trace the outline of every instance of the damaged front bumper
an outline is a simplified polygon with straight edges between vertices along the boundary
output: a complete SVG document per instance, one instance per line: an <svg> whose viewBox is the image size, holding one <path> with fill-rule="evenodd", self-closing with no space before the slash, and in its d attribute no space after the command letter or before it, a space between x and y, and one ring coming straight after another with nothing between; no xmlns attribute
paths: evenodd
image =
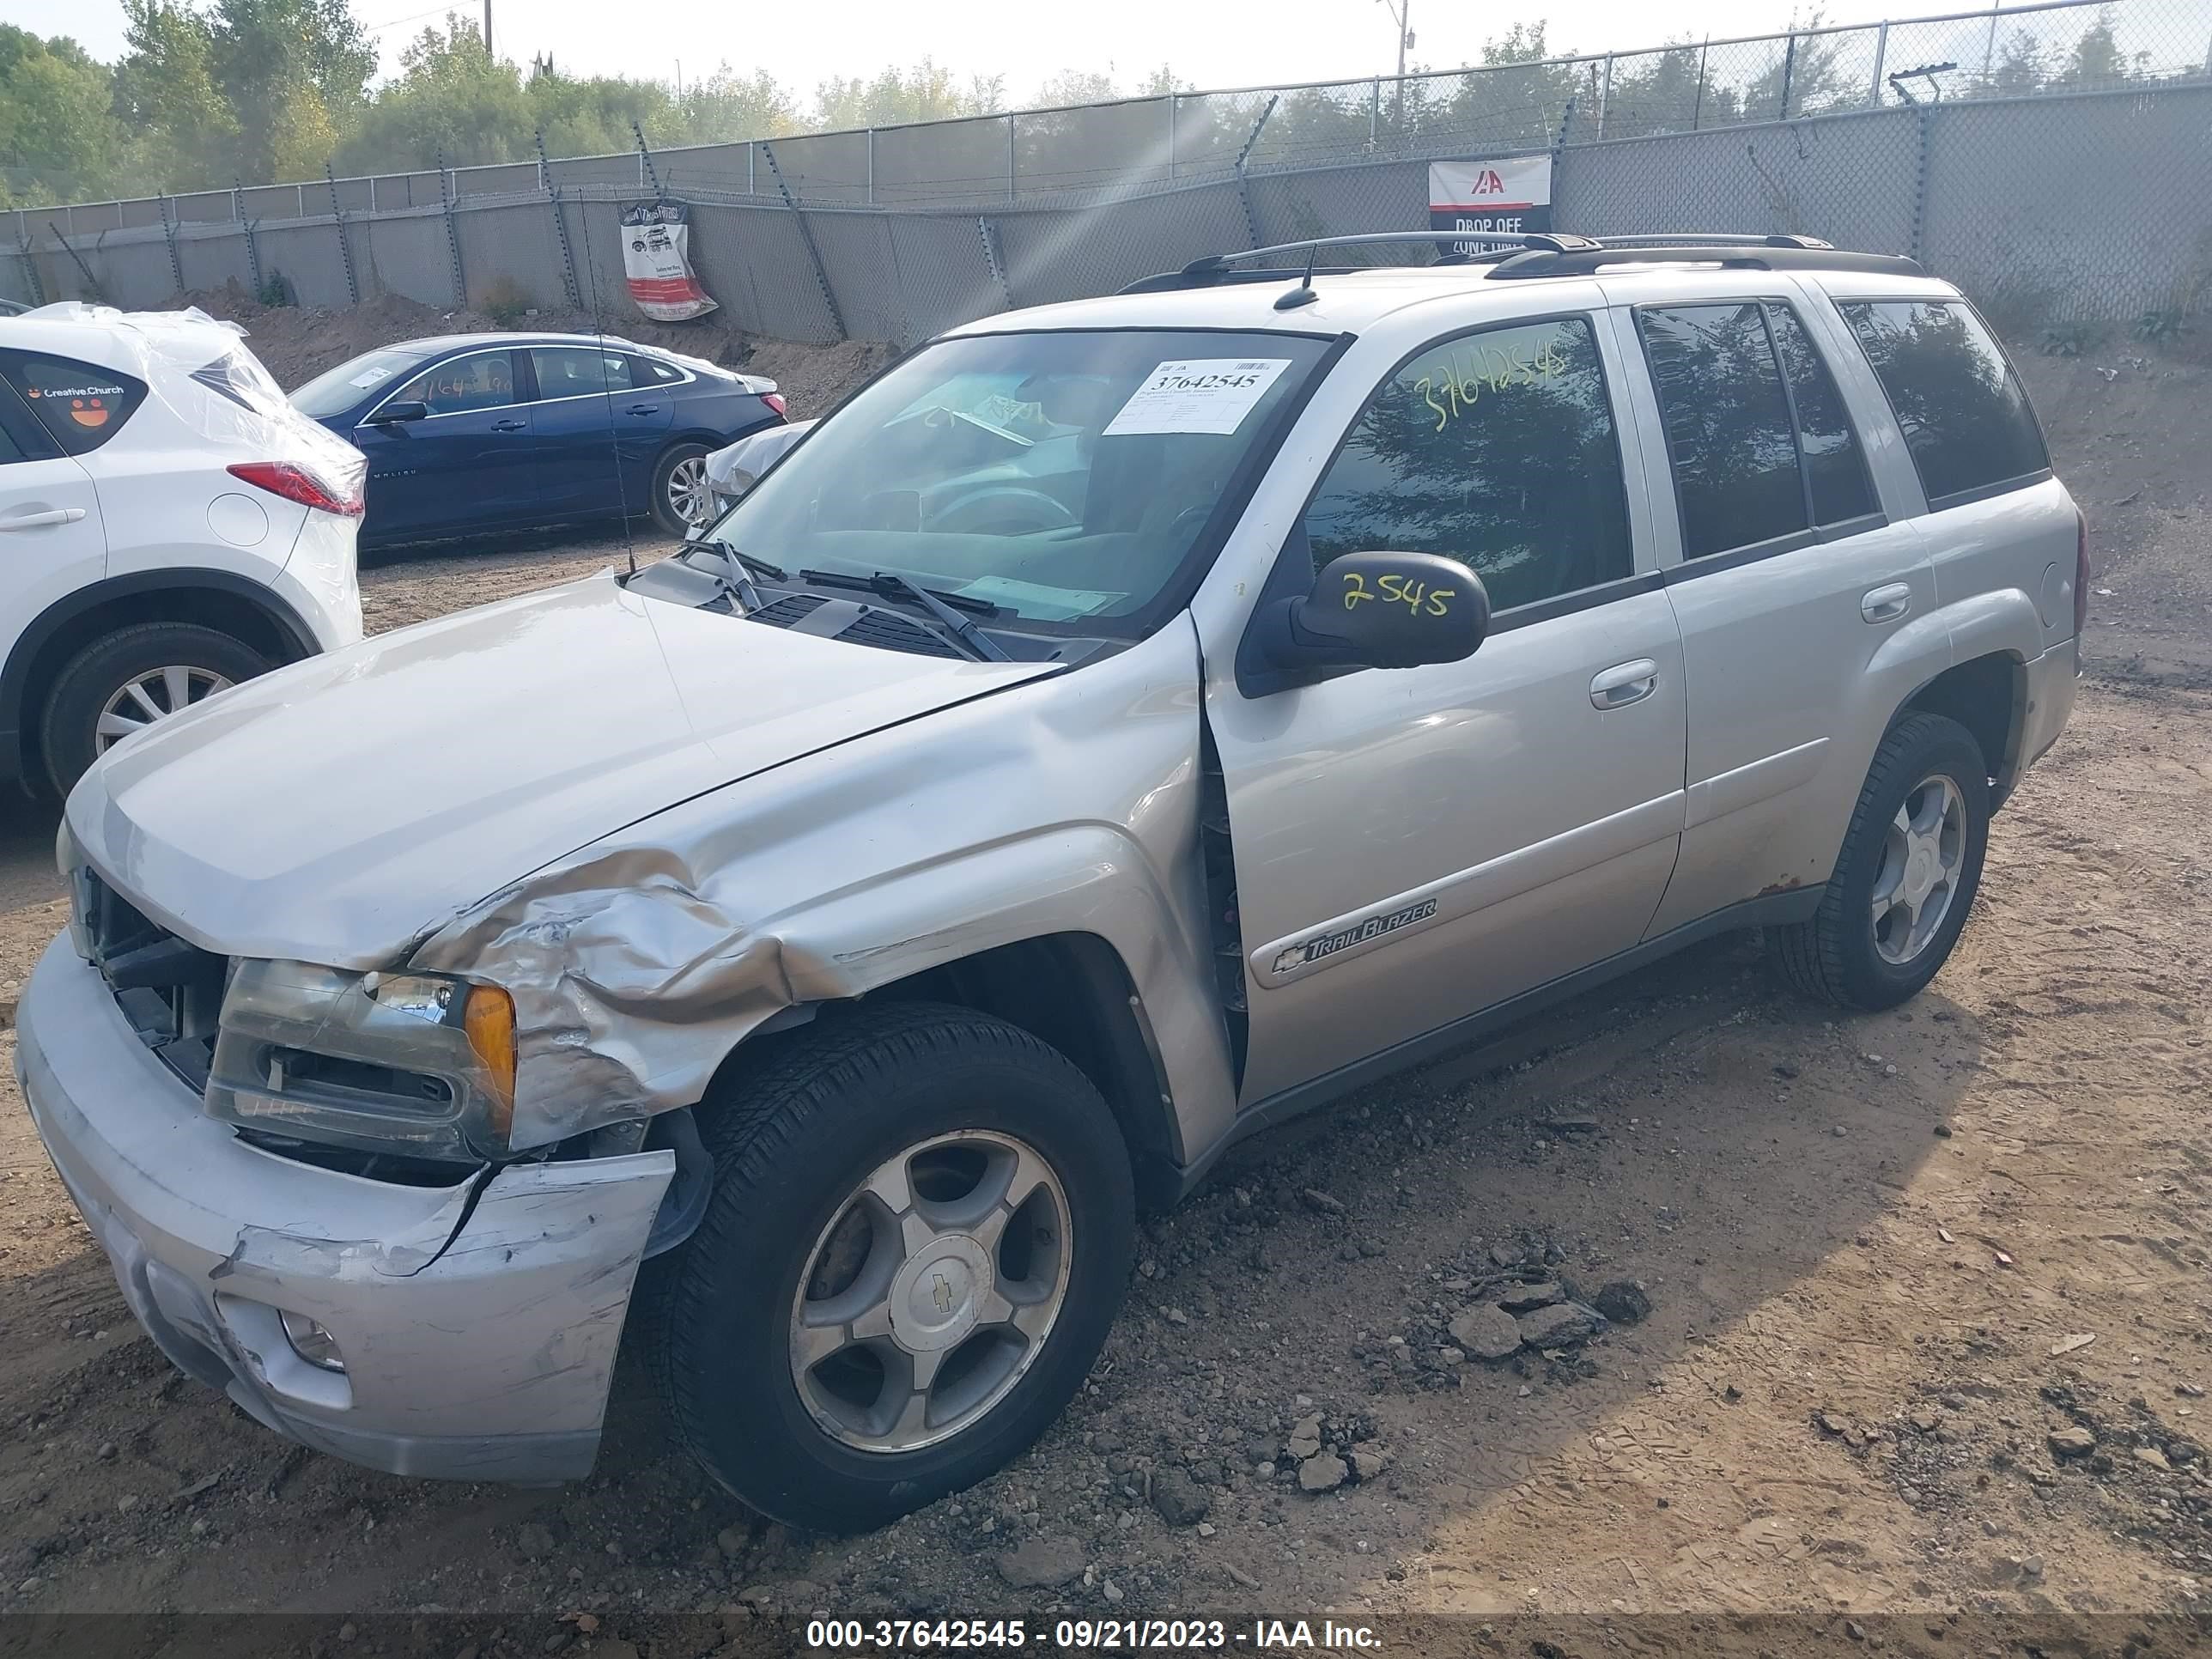
<svg viewBox="0 0 2212 1659"><path fill-rule="evenodd" d="M173 1363L280 1433L341 1458L401 1474L541 1483L583 1476L595 1458L611 1376L638 1264L676 1161L669 1151L477 1170L451 1188L385 1183L295 1162L238 1139L137 1040L100 975L62 937L45 954L21 998L16 1068L31 1113L57 1170L110 1259L130 1308ZM283 1315L314 1321L335 1342L343 1372L308 1364L284 1333Z"/></svg>

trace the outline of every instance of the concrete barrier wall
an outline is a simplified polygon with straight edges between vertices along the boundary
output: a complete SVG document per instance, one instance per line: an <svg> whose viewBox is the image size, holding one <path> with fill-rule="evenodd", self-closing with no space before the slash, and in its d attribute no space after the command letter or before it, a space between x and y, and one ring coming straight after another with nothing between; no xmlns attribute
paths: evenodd
<svg viewBox="0 0 2212 1659"><path fill-rule="evenodd" d="M2212 86L2186 86L1873 110L1711 131L1572 143L1554 153L1554 223L1595 234L1680 229L1811 233L1851 247L1912 253L1978 297L2012 301L2014 317L2124 324L2147 312L2212 305ZM821 204L822 194L866 195L866 152L844 141L786 140L774 147L787 179L815 198L794 211L776 196L757 146L721 145L672 153L663 179L691 202L693 264L727 325L754 334L814 343L853 337L910 343L992 311L1096 294L1209 252L1331 234L1424 227L1428 214L1425 159L1256 168L1246 178L1109 192L1085 204L981 202L971 210ZM319 217L299 218L299 191L289 185L181 198L172 227L127 223L137 204L76 208L65 246L33 210L0 216L17 252L0 242L0 293L16 299L100 297L122 306L165 306L179 292L170 236L187 289L251 282L244 226L205 217L233 200L256 225L264 276L283 276L302 305L343 307L349 295L326 185ZM513 295L544 309L565 301L555 204L531 163L473 170L450 209L440 204L436 173L379 178L377 211L356 211L360 181L340 181L345 232L362 295L391 292L443 307ZM636 317L623 281L621 207L638 199L634 155L554 162L582 305L616 328ZM463 295L456 291L447 224L460 242Z"/></svg>

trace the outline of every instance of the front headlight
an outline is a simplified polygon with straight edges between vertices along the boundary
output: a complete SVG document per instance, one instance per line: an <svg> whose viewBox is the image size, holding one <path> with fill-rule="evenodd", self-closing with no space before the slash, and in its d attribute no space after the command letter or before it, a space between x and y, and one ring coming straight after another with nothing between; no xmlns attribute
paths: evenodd
<svg viewBox="0 0 2212 1659"><path fill-rule="evenodd" d="M506 990L453 976L410 973L359 974L291 961L240 960L225 996L205 1097L210 1115L242 1126L302 1139L428 1158L474 1162L506 1152L512 1124L516 1051L514 1005Z"/></svg>

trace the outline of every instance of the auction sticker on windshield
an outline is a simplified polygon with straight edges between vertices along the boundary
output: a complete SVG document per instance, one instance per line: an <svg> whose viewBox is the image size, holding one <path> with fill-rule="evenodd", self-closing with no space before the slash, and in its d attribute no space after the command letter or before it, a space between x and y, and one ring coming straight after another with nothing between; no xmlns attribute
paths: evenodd
<svg viewBox="0 0 2212 1659"><path fill-rule="evenodd" d="M1148 376L1104 428L1103 436L1186 433L1231 434L1290 363L1289 359L1206 359L1163 362Z"/></svg>

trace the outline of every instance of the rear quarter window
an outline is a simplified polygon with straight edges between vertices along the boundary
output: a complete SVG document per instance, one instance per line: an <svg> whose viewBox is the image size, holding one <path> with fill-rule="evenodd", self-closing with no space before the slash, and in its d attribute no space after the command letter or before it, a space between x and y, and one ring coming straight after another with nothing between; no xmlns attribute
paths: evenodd
<svg viewBox="0 0 2212 1659"><path fill-rule="evenodd" d="M67 453L78 456L100 447L117 434L144 401L146 383L118 371L73 360L22 353L0 353L0 375L19 393L43 429Z"/></svg>
<svg viewBox="0 0 2212 1659"><path fill-rule="evenodd" d="M2027 398L1996 343L1967 306L1959 301L1845 301L1838 305L1881 381L1932 507L2033 481L2049 469L2048 451Z"/></svg>

